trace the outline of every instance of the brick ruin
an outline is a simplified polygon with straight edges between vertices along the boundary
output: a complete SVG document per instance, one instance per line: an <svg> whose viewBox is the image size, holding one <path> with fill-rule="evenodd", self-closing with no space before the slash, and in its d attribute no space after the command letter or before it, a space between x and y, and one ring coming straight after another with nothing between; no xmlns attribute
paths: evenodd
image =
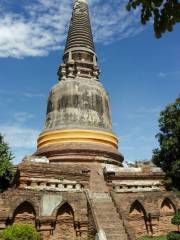
<svg viewBox="0 0 180 240"><path fill-rule="evenodd" d="M23 223L33 224L41 234L42 240L57 240L55 239L69 240L76 239L77 236L93 239L98 236L98 239L135 239L140 236L147 235L153 236L163 235L172 230L176 230L175 226L171 224L171 219L174 213L180 207L179 200L173 193L165 191L162 182L163 173L156 168L147 170L148 169L131 169L115 166L108 166L111 164L101 163L94 163L93 168L90 163L78 164L52 164L47 161L43 162L45 158L31 157L22 161L17 168L17 176L15 182L12 187L0 195L0 229L4 229L8 224Z"/></svg>
<svg viewBox="0 0 180 240"><path fill-rule="evenodd" d="M123 167L123 157L118 150L118 141L112 130L110 109L108 95L99 81L99 70L93 42L88 10L87 0L75 0L63 61L58 71L59 81L52 89L49 95L45 130L38 137L37 151L31 156L25 157L17 167L16 176L12 185L9 189L0 195L0 226L1 230L12 224L21 223L26 223L34 225L41 235L42 240L75 240L78 236L87 239L112 240L134 240L142 235L157 236L164 235L168 232L177 229L171 223L171 218L180 207L179 198L174 193L166 191L163 184L164 174L160 169L152 165L143 165L135 167Z"/></svg>

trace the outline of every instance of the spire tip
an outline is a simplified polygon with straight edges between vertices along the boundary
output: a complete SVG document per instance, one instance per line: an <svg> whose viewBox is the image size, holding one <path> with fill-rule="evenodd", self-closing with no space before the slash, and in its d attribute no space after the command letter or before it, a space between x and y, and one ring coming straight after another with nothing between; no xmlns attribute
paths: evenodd
<svg viewBox="0 0 180 240"><path fill-rule="evenodd" d="M87 0L75 0L75 2L79 2L80 4L80 2L87 3Z"/></svg>

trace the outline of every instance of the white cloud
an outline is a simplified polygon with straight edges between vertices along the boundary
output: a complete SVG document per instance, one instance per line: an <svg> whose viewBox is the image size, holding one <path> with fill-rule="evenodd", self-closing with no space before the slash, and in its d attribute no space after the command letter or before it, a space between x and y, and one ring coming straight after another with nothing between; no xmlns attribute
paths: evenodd
<svg viewBox="0 0 180 240"><path fill-rule="evenodd" d="M18 163L23 159L25 155L30 155L34 153L36 149L36 145L37 138L40 132L39 130L28 127L26 127L21 124L16 122L17 123L9 124L4 124L0 125L0 131L2 135L3 133L6 142L8 143L13 154L15 156L14 163Z"/></svg>
<svg viewBox="0 0 180 240"><path fill-rule="evenodd" d="M29 149L23 148L13 148L11 149L14 157L13 162L14 164L18 164L26 157L24 156L29 156L33 154L35 151L36 150L32 149L27 148Z"/></svg>
<svg viewBox="0 0 180 240"><path fill-rule="evenodd" d="M14 162L18 163L23 159L25 155L30 155L34 153L36 149L37 145L37 139L41 131L38 129L29 126L29 124L34 117L35 116L31 113L27 112L14 112L11 117L9 122L4 122L0 123L0 132L4 137L5 141L8 143L10 148L12 152L15 157Z"/></svg>
<svg viewBox="0 0 180 240"><path fill-rule="evenodd" d="M5 140L9 145L10 148L12 152L15 157L14 162L17 163L21 161L24 157L25 155L29 155L32 154L36 150L37 142L38 135L40 134L40 130L30 127L28 125L31 119L34 118L34 115L28 112L15 112L12 116L11 121L7 122L0 123L0 133L4 136Z"/></svg>
<svg viewBox="0 0 180 240"><path fill-rule="evenodd" d="M45 98L45 95L40 93L24 92L21 94L25 97L30 98Z"/></svg>
<svg viewBox="0 0 180 240"><path fill-rule="evenodd" d="M180 71L176 70L178 71L166 72L160 72L156 75L161 78L174 77L179 77L180 75Z"/></svg>
<svg viewBox="0 0 180 240"><path fill-rule="evenodd" d="M152 126L149 125L149 128L145 127L146 126L136 127L131 127L126 130L126 131L123 136L120 129L120 141L119 148L122 153L125 153L125 157L124 155L126 161L132 161L146 159L151 159L152 157L152 150L158 147L158 143L156 139L155 138L156 130L152 131Z"/></svg>
<svg viewBox="0 0 180 240"><path fill-rule="evenodd" d="M141 107L137 109L137 116L138 114L141 115L145 116L146 114L146 117L149 113L151 116L155 115L156 117L157 113L159 115L162 110L162 107L160 106L156 106L152 107Z"/></svg>
<svg viewBox="0 0 180 240"><path fill-rule="evenodd" d="M142 29L141 25L139 25L139 12L140 11L136 10L130 13L125 9L127 2L126 0L115 0L117 1L110 0L110 1L103 3L97 4L92 7L93 10L91 11L92 15L92 20L95 36L95 41L98 42L102 42L106 44L107 44L117 39L122 39L126 38L131 37L139 33Z"/></svg>
<svg viewBox="0 0 180 240"><path fill-rule="evenodd" d="M48 54L49 50L51 50L55 47L62 46L56 43L62 42L65 38L65 21L67 21L70 11L69 4L64 0L60 2L56 0L52 1L38 0L28 4L23 3L23 9L21 9L22 13L20 14L14 12L6 9L1 3L0 5L1 9L0 32L0 57L13 57L38 56L43 56Z"/></svg>
<svg viewBox="0 0 180 240"><path fill-rule="evenodd" d="M27 121L35 117L34 116L34 115L30 113L26 112L17 112L19 113L15 113L14 116L15 120L19 123L22 123Z"/></svg>
<svg viewBox="0 0 180 240"><path fill-rule="evenodd" d="M0 132L5 135L5 140L9 143L10 147L15 148L26 148L31 149L35 147L36 146L36 142L39 132L38 130L26 127L16 124L9 124L7 125L0 125Z"/></svg>
<svg viewBox="0 0 180 240"><path fill-rule="evenodd" d="M45 95L41 93L30 92L22 91L24 92L13 91L9 91L4 89L0 89L0 94L8 96L19 96L27 98L43 98L47 97Z"/></svg>
<svg viewBox="0 0 180 240"><path fill-rule="evenodd" d="M162 78L167 76L166 75L164 72L159 72L158 75L158 77Z"/></svg>
<svg viewBox="0 0 180 240"><path fill-rule="evenodd" d="M148 123L152 121L152 119L156 119L157 122L161 111L163 110L163 106L158 105L160 106L158 106L138 106L140 107L136 106L138 107L132 111L127 112L126 116L125 114L126 119L139 121L139 119L144 119L143 123Z"/></svg>
<svg viewBox="0 0 180 240"><path fill-rule="evenodd" d="M63 48L66 37L66 33L70 18L72 1L70 0L43 0L23 1L16 2L16 8L13 8L13 2L10 0L0 2L0 12L1 16L0 21L0 57L13 57L20 58L28 56L45 56L51 51ZM129 13L125 10L125 4L128 1L122 0L110 0L106 1L98 0L89 1L90 5L92 24L96 42L106 43L106 44L116 39L121 39L133 36L143 30L139 24L138 12L136 11ZM19 7L21 10L13 10Z"/></svg>

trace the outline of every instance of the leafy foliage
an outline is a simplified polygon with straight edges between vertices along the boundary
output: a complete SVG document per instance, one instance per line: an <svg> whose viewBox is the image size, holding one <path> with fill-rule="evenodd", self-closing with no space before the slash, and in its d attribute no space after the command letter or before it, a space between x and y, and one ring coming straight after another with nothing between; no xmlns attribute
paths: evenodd
<svg viewBox="0 0 180 240"><path fill-rule="evenodd" d="M0 239L5 240L40 240L40 236L39 234L33 226L26 224L16 224L11 226L10 226L3 230L0 236Z"/></svg>
<svg viewBox="0 0 180 240"><path fill-rule="evenodd" d="M180 238L180 232L170 232L169 234L168 232L167 239L168 240L179 240Z"/></svg>
<svg viewBox="0 0 180 240"><path fill-rule="evenodd" d="M166 236L153 236L155 237L151 236L145 236L141 237L137 240L167 240Z"/></svg>
<svg viewBox="0 0 180 240"><path fill-rule="evenodd" d="M12 161L13 157L12 153L10 151L8 144L4 142L3 136L0 133L0 192L4 191L9 185L12 180L13 176L13 169L11 161Z"/></svg>
<svg viewBox="0 0 180 240"><path fill-rule="evenodd" d="M160 149L156 149L154 150L153 161L157 166L162 168L165 171L166 175L166 185L168 190L175 189L180 190L180 97L176 99L175 103L168 105L165 110L161 112L159 122L160 131L157 135L158 140L160 145Z"/></svg>
<svg viewBox="0 0 180 240"><path fill-rule="evenodd" d="M172 224L179 226L180 224L180 211L178 211L174 216L171 221Z"/></svg>
<svg viewBox="0 0 180 240"><path fill-rule="evenodd" d="M139 6L141 6L141 22L142 24L146 24L152 18L153 18L154 26L154 31L157 38L160 38L164 32L168 31L172 31L175 24L179 22L180 22L180 4L178 0L129 0L128 4L127 5L127 10L130 11L131 9L135 9Z"/></svg>

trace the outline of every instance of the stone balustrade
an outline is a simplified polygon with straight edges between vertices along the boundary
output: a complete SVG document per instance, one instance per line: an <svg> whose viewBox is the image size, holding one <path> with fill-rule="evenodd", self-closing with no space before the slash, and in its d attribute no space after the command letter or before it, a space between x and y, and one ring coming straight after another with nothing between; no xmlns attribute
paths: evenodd
<svg viewBox="0 0 180 240"><path fill-rule="evenodd" d="M146 181L142 182L140 182L138 183L134 182L130 183L119 183L113 184L113 186L112 187L115 192L123 193L126 192L144 192L161 191L162 189L162 184L159 182L146 183Z"/></svg>
<svg viewBox="0 0 180 240"><path fill-rule="evenodd" d="M60 180L50 180L48 181L44 179L32 179L28 178L26 179L21 179L21 181L19 187L20 189L37 190L42 191L40 190L58 191L81 191L84 189L84 185L80 183L74 181Z"/></svg>

